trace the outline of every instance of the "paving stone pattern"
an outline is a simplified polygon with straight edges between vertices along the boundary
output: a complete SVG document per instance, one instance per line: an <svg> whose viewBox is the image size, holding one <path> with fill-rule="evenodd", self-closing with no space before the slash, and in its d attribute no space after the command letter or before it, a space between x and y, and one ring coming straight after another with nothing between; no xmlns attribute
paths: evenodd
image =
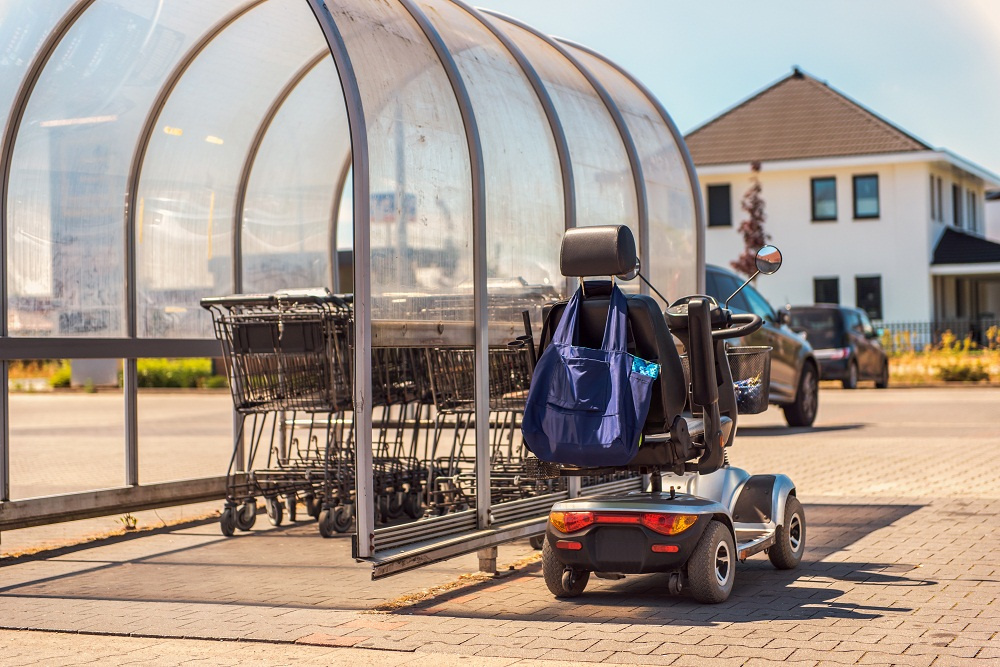
<svg viewBox="0 0 1000 667"><path fill-rule="evenodd" d="M755 472L787 472L796 482L808 519L808 552L799 570L777 572L762 555L739 566L733 595L722 605L699 605L686 596L668 596L664 575L631 576L619 581L592 580L584 596L559 602L546 591L537 563L523 567L508 577L462 586L391 612L371 612L383 602L453 580L476 565L471 557L372 583L364 566L350 562L348 539L319 539L313 524L261 529L226 540L210 522L12 561L0 567L0 627L23 632L0 632L2 664L111 664L200 662L204 664L369 664L451 664L607 663L657 665L1000 665L1000 521L1000 423L995 412L1000 392L984 389L824 391L817 429L786 429L774 410L746 421L731 455L733 462ZM501 548L500 563L522 559L530 550L523 542Z"/></svg>

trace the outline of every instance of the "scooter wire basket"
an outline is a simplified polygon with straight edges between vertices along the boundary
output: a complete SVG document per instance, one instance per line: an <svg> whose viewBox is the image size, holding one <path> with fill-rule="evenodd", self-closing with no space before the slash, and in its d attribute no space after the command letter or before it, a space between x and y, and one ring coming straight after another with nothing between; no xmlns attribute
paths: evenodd
<svg viewBox="0 0 1000 667"><path fill-rule="evenodd" d="M728 348L727 353L734 383L737 402L737 410L739 414L758 414L767 410L769 398L770 374L770 352L772 348L768 346L736 346Z"/></svg>

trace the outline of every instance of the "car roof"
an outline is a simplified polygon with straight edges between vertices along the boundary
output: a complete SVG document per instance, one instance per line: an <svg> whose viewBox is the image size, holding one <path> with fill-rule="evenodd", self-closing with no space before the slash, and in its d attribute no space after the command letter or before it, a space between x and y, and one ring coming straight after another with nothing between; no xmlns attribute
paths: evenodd
<svg viewBox="0 0 1000 667"><path fill-rule="evenodd" d="M820 303L822 304L800 305L790 305L785 307L790 311L795 310L829 310L852 311L859 312L861 309L854 307L835 304Z"/></svg>

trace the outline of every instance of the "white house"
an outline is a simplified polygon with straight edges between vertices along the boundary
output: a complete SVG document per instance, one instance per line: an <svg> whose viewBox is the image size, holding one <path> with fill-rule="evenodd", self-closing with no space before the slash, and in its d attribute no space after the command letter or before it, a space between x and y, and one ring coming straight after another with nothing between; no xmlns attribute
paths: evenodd
<svg viewBox="0 0 1000 667"><path fill-rule="evenodd" d="M797 68L793 73L690 132L686 139L701 181L707 213L706 261L726 267L742 252L743 242L737 227L746 216L739 202L751 184L751 161L761 161L759 177L766 211L765 230L784 255L782 271L757 285L775 306L827 302L864 307L873 319L889 322L920 322L1000 316L1000 245L986 239L985 192L1000 187L999 177L945 150L934 148Z"/></svg>

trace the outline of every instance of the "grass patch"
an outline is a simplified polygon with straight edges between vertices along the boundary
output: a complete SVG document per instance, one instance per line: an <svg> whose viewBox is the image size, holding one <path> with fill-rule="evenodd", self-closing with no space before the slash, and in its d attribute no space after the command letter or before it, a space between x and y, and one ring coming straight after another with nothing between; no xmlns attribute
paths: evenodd
<svg viewBox="0 0 1000 667"><path fill-rule="evenodd" d="M997 382L1000 378L1000 331L994 326L987 331L986 346L978 346L969 337L959 339L949 331L943 334L940 344L917 351L905 334L894 339L887 333L883 338L884 348L897 350L889 354L891 383L908 384L925 384L941 382Z"/></svg>

